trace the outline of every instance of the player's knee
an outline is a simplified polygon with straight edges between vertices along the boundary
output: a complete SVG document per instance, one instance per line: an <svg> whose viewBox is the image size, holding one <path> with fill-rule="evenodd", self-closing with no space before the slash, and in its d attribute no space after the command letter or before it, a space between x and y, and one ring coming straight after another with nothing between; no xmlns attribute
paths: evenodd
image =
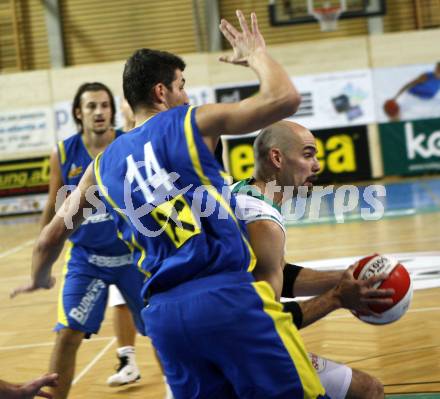
<svg viewBox="0 0 440 399"><path fill-rule="evenodd" d="M370 376L371 380L369 388L369 393L368 398L375 399L384 399L384 389L383 385L379 380L374 377Z"/></svg>
<svg viewBox="0 0 440 399"><path fill-rule="evenodd" d="M346 399L384 399L384 389L383 385L379 380L372 376L359 370L353 369L352 380L349 390L346 396Z"/></svg>
<svg viewBox="0 0 440 399"><path fill-rule="evenodd" d="M65 350L76 350L81 343L85 335L84 333L79 331L73 330L69 328L62 328L58 333L57 340L58 346L61 346Z"/></svg>

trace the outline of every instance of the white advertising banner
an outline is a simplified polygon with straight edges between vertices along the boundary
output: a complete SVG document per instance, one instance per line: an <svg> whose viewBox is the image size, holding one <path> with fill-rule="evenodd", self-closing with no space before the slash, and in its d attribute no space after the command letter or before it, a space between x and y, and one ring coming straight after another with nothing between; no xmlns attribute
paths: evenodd
<svg viewBox="0 0 440 399"><path fill-rule="evenodd" d="M302 96L302 102L298 111L291 119L311 129L320 129L369 124L375 121L373 88L371 73L368 69L314 75L296 76L292 80Z"/></svg>
<svg viewBox="0 0 440 399"><path fill-rule="evenodd" d="M78 131L72 116L72 101L62 101L54 104L55 122L55 126L57 141L64 140Z"/></svg>
<svg viewBox="0 0 440 399"><path fill-rule="evenodd" d="M375 121L373 87L370 69L358 70L315 75L295 76L292 80L300 93L302 100L298 111L291 119L311 129L322 129L338 127L365 125ZM238 101L255 94L258 90L258 82L250 82L225 85L216 87L216 101L221 102L229 102Z"/></svg>
<svg viewBox="0 0 440 399"><path fill-rule="evenodd" d="M33 153L37 151L50 151L54 143L55 133L53 119L53 113L51 107L40 107L36 108L31 108L12 110L5 112L0 112L0 154Z"/></svg>
<svg viewBox="0 0 440 399"><path fill-rule="evenodd" d="M57 138L57 140L63 140L76 133L77 133L78 129L73 119L72 112L72 100L68 101L62 101L58 102L54 105L55 119L55 127ZM191 105L199 106L200 105L214 102L214 89L208 86L202 86L200 87L195 87L186 89ZM120 104L121 98L115 95L116 111L115 125L118 128L123 125L122 116L120 109Z"/></svg>
<svg viewBox="0 0 440 399"><path fill-rule="evenodd" d="M191 105L198 106L209 103L215 103L214 88L207 86L201 86L199 87L187 88L186 91L188 95Z"/></svg>
<svg viewBox="0 0 440 399"><path fill-rule="evenodd" d="M376 114L376 122L381 123L400 120L405 121L411 120L440 118L440 62L439 64L411 65L386 68L373 69L373 80L375 96ZM395 98L398 106L393 113L389 115L385 112L384 105L386 101ZM401 93L396 99L396 97L400 91Z"/></svg>
<svg viewBox="0 0 440 399"><path fill-rule="evenodd" d="M42 212L44 208L47 201L47 194L32 194L34 195L19 196L3 198L0 197L0 216L4 216Z"/></svg>

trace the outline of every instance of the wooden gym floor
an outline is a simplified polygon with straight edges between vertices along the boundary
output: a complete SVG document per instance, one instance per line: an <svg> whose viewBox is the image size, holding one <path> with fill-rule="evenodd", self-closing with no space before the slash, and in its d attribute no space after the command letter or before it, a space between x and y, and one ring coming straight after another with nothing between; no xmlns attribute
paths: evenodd
<svg viewBox="0 0 440 399"><path fill-rule="evenodd" d="M386 393L440 392L440 287L415 291L411 308L402 320L387 326L370 326L356 319L348 311L337 311L301 332L308 349L323 356L340 361L375 375L385 384ZM29 273L32 245L38 230L37 217L0 219L0 317L1 321L0 338L1 379L16 382L26 381L46 372L54 338L51 330L56 320L57 289L22 295L13 300L9 300L9 293L14 287L27 281ZM287 260L298 264L302 261L350 256L358 257L375 252L386 253L433 251L440 251L440 211L399 218L390 218L377 221L357 221L341 224L312 225L288 229ZM85 342L80 349L77 360L76 374L70 397L94 399L109 398L158 399L165 395L160 371L152 354L151 346L147 338L137 338L137 357L141 370L142 378L138 383L120 388L108 388L105 382L117 363L111 321L112 315L109 309L100 334ZM59 281L63 258L54 266L54 274Z"/></svg>

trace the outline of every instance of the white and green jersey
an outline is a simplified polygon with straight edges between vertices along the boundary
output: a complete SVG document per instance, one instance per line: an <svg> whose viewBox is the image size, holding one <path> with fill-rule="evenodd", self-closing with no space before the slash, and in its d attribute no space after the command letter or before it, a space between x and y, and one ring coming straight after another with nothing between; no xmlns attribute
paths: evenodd
<svg viewBox="0 0 440 399"><path fill-rule="evenodd" d="M285 229L283 223L283 218L280 211L280 207L271 201L251 185L252 179L246 179L236 183L230 187L236 199L236 208L235 212L238 218L244 220L246 224L262 220L271 220L278 224L285 234ZM334 399L344 399L347 393L352 380L352 369L345 365L321 357L314 354L309 353L309 357L328 395Z"/></svg>
<svg viewBox="0 0 440 399"><path fill-rule="evenodd" d="M245 179L236 183L231 186L232 193L235 194L236 202L237 204L236 213L239 219L244 220L246 224L257 221L265 220L269 220L273 221L279 225L285 234L285 230L283 218L280 212L281 208L266 197L253 186L250 184L253 179Z"/></svg>

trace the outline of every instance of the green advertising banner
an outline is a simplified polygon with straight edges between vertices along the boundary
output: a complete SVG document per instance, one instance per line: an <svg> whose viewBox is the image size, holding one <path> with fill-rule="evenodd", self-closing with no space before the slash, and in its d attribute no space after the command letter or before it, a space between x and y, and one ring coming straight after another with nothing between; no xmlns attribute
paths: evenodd
<svg viewBox="0 0 440 399"><path fill-rule="evenodd" d="M440 119L425 119L421 120L402 122L394 122L379 125L380 136L382 155L385 175L416 175L431 172L440 172Z"/></svg>

